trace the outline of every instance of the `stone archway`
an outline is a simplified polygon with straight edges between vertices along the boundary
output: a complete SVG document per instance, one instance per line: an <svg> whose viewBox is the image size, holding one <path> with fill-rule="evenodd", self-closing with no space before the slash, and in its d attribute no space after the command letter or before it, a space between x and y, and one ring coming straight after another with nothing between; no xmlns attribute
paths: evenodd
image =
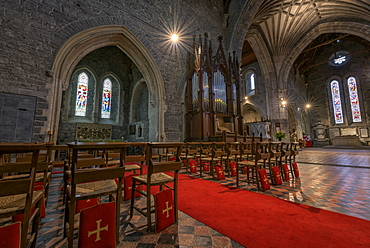
<svg viewBox="0 0 370 248"><path fill-rule="evenodd" d="M141 72L147 84L149 91L149 101L150 105L148 113L150 129L149 134L149 141L159 141L159 133L163 133L163 109L165 109L163 98L164 94L164 82L160 72L154 60L142 43L128 30L124 26L103 26L89 29L79 33L67 40L59 50L55 58L52 69L54 72L53 81L54 95L52 96L50 129L54 134L58 133L58 127L61 104L62 91L67 89L73 70L82 58L92 51L105 46L116 46L124 52L136 65ZM56 141L57 137L54 135L52 141Z"/></svg>

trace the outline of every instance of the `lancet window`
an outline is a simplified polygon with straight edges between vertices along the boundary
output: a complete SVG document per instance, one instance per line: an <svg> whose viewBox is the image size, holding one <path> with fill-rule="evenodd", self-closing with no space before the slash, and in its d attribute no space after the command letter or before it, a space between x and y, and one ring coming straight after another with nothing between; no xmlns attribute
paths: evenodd
<svg viewBox="0 0 370 248"><path fill-rule="evenodd" d="M104 81L103 86L102 100L101 113L101 118L109 119L110 117L111 112L112 92L112 83L110 79L108 78L107 77Z"/></svg>
<svg viewBox="0 0 370 248"><path fill-rule="evenodd" d="M361 114L359 102L357 86L356 79L353 77L349 77L347 81L348 85L349 95L351 108L352 120L354 122L362 122L361 118Z"/></svg>
<svg viewBox="0 0 370 248"><path fill-rule="evenodd" d="M344 122L343 119L343 115L341 99L340 94L339 82L337 80L333 80L332 82L331 80L331 88L332 100L334 116L335 124L341 124Z"/></svg>
<svg viewBox="0 0 370 248"><path fill-rule="evenodd" d="M83 72L78 75L77 90L76 98L75 113L76 116L86 116L87 99L88 93L88 83L89 79L88 75L84 72Z"/></svg>

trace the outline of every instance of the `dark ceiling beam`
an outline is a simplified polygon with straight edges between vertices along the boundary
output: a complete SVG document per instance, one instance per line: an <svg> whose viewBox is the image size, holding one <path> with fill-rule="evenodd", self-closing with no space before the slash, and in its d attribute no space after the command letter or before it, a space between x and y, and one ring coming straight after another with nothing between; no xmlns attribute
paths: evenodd
<svg viewBox="0 0 370 248"><path fill-rule="evenodd" d="M312 50L316 49L316 48L330 44L336 41L337 40L343 39L344 38L348 36L350 36L350 34L346 34L344 35L339 37L325 42L315 46L307 49L301 52L304 53L305 53Z"/></svg>

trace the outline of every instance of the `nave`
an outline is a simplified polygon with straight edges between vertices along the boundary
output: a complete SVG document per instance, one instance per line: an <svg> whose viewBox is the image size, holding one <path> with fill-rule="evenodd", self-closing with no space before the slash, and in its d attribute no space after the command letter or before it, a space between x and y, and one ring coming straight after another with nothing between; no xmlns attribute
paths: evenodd
<svg viewBox="0 0 370 248"><path fill-rule="evenodd" d="M240 187L254 192L271 196L348 215L370 221L370 190L367 185L370 179L370 155L368 150L331 149L317 148L304 148L297 157L300 173L300 177L276 186L272 185L270 189L264 192L255 190L254 186L241 183ZM239 244L180 211L178 223L157 234L145 234L145 228L139 229L133 229L133 227L145 224L145 217L136 213L130 222L129 217L129 200L121 205L120 243L118 247L244 247ZM63 239L63 222L64 206L62 202L60 188L62 184L61 174L54 174L52 179L47 208L47 216L41 220L40 231L39 231L37 247L66 247L66 239ZM230 186L235 186L235 180L227 176L225 180L215 181ZM205 180L211 180L211 178L204 177ZM180 173L187 173L183 169Z"/></svg>

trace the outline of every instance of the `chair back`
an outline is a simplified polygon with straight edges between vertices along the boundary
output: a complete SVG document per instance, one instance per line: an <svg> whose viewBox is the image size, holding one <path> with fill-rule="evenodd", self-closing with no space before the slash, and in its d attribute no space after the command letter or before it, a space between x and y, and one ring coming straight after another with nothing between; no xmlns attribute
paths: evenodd
<svg viewBox="0 0 370 248"><path fill-rule="evenodd" d="M118 178L122 179L124 175L124 155L129 144L124 142L110 142L88 143L79 143L69 143L67 144L71 150L72 155L70 164L71 172L71 187L72 195L76 184L84 182L89 182L97 180L102 180ZM80 158L78 152L82 150L101 151L105 154L109 150L120 150L120 161L116 167L105 167L106 163L106 159L102 157L86 158ZM91 168L84 170L78 170L82 168ZM118 184L119 186L122 184Z"/></svg>
<svg viewBox="0 0 370 248"><path fill-rule="evenodd" d="M198 154L200 157L201 149L201 143L199 142L187 142L186 145L186 158L188 159L193 158L194 160L197 156Z"/></svg>
<svg viewBox="0 0 370 248"><path fill-rule="evenodd" d="M269 159L271 155L270 154L270 146L271 146L270 142L257 142L256 145L256 160L264 160Z"/></svg>
<svg viewBox="0 0 370 248"><path fill-rule="evenodd" d="M292 148L292 143L290 142L282 142L282 156L286 157L290 157L292 155L291 146Z"/></svg>
<svg viewBox="0 0 370 248"><path fill-rule="evenodd" d="M277 158L282 156L282 143L280 142L271 142L271 147L269 148L271 148L270 152L271 154L271 158Z"/></svg>
<svg viewBox="0 0 370 248"><path fill-rule="evenodd" d="M132 148L131 149L131 153L127 152L124 157L124 162L127 163L133 163L144 164L146 160L146 152L147 142L128 142L129 146L128 149Z"/></svg>
<svg viewBox="0 0 370 248"><path fill-rule="evenodd" d="M233 156L236 158L237 158L239 154L240 156L240 143L238 142L228 142L226 146L226 149L227 157L230 158Z"/></svg>
<svg viewBox="0 0 370 248"><path fill-rule="evenodd" d="M185 143L179 142L151 142L153 143L148 143L147 148L147 159L146 163L148 166L148 180L150 179L149 175L151 175L155 173L164 172L175 171L176 173L181 169L181 165L182 163L180 159L181 151L183 146L185 146ZM157 149L168 149L168 148L176 150L174 154L175 160L173 161L159 162L155 162L152 157L153 154L155 154Z"/></svg>
<svg viewBox="0 0 370 248"><path fill-rule="evenodd" d="M0 218L14 216L20 214L24 214L21 226L21 247L26 247L26 243L31 243L31 246L36 244L37 233L40 216L40 205L37 206L36 216L31 219L31 210L34 193L34 186L40 150L45 150L45 143L5 143L0 143L0 155L11 154L15 156L22 153L31 153L30 160L27 162L14 162L2 164L0 166L0 174L4 173L7 174L22 172L26 172L22 178L16 179L8 179L4 178L0 180L0 196L1 206L5 206L5 209L0 207ZM25 199L22 204L16 207L6 208L6 204L10 196L15 198L20 197ZM32 232L29 241L27 237L29 229ZM32 220L32 228L30 229L31 222Z"/></svg>
<svg viewBox="0 0 370 248"><path fill-rule="evenodd" d="M211 154L211 152L213 144L212 142L201 142L200 145L200 153L201 153L200 155L210 156Z"/></svg>

